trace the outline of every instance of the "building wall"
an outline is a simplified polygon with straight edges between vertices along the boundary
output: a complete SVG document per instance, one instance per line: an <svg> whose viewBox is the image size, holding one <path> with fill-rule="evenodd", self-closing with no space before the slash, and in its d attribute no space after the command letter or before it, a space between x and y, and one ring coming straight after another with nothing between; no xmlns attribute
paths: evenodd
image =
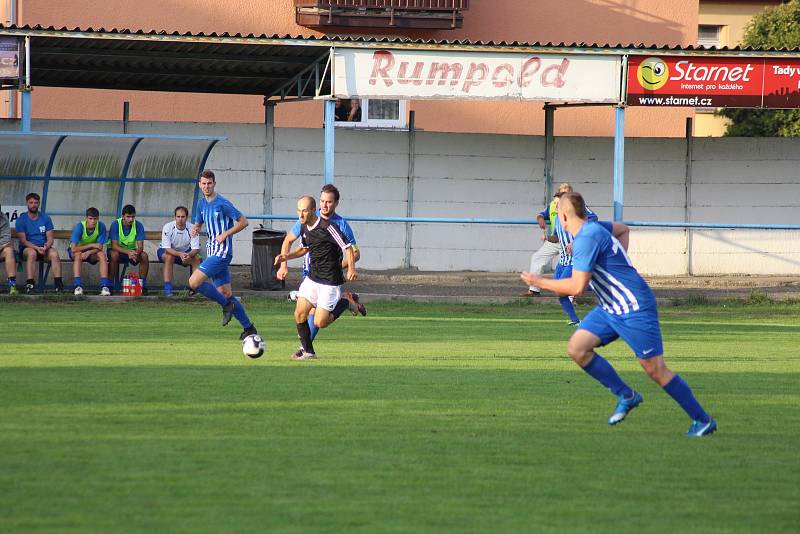
<svg viewBox="0 0 800 534"><path fill-rule="evenodd" d="M585 43L686 45L695 43L697 27L697 2L693 0L563 0L559 2L504 0L480 0L471 3L462 30L406 32L405 36L428 39ZM152 29L173 31L284 34L314 36L321 34L294 24L293 0L244 1L183 0L130 2L118 0L19 0L19 24L75 27ZM45 88L40 86L32 95L33 117L40 118L114 120L121 117L123 101L131 102L131 118L139 121L261 122L264 114L261 96L201 95ZM417 127L431 131L540 135L543 131L544 114L539 103L483 103L415 101L408 108L416 111ZM642 108L630 111L627 122L627 134L637 136L682 136L685 117L694 115L690 109L654 110ZM562 113L556 131L558 135L607 136L614 132L610 110L585 107ZM275 122L280 127L319 128L322 123L322 103L312 102L279 107ZM388 31L373 31L384 36Z"/></svg>
<svg viewBox="0 0 800 534"><path fill-rule="evenodd" d="M795 224L800 202L800 139L695 138L688 182L685 139L629 138L625 148L625 221ZM413 162L413 216L530 219L544 207L544 139L539 136L519 136L417 132ZM263 125L208 123L139 123L130 124L132 132L227 136L212 152L207 166L218 173L218 190L248 215L262 214L266 205L274 213L293 217L298 196L317 193L323 183L323 142L321 129L276 128L274 148L268 146ZM796 274L800 259L799 231L654 229L634 227L630 252L635 265L644 273L657 275L702 274ZM343 195L339 210L344 216L406 216L409 185L409 133L336 131L336 183ZM411 266L424 270L473 270L503 272L526 270L531 252L540 246L540 232L536 225L453 224L417 223L410 225ZM554 180L571 182L603 220L612 218L613 139L568 137L555 140ZM361 267L369 269L402 268L407 236L406 223L354 221L352 225L362 250ZM34 121L35 131L120 131L119 122ZM258 221L254 219L249 229L235 237L234 262L249 264L251 231ZM288 229L294 221L274 221L275 229ZM166 221L146 220L147 227L157 228ZM56 226L70 227L75 221L59 220ZM153 206L136 206L139 211L149 211ZM273 192L265 201L264 190ZM0 127L14 128L13 122Z"/></svg>

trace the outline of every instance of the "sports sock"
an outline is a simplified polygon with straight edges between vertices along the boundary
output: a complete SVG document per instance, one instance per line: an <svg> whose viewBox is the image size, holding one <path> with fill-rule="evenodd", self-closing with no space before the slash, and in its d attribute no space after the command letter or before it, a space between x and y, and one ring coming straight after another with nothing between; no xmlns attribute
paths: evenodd
<svg viewBox="0 0 800 534"><path fill-rule="evenodd" d="M146 278L140 278L140 283L142 288L144 288L146 285Z"/></svg>
<svg viewBox="0 0 800 534"><path fill-rule="evenodd" d="M310 339L313 341L317 335L318 331L319 333L319 329L314 323L314 314L309 314L307 322L309 327L310 333Z"/></svg>
<svg viewBox="0 0 800 534"><path fill-rule="evenodd" d="M165 293L171 293L173 288L172 287L172 283L170 282L165 282L164 285L164 289Z"/></svg>
<svg viewBox="0 0 800 534"><path fill-rule="evenodd" d="M633 395L633 390L623 382L611 364L596 352L594 358L582 369L617 396L623 395L626 399Z"/></svg>
<svg viewBox="0 0 800 534"><path fill-rule="evenodd" d="M217 303L221 306L224 306L227 302L227 300L210 282L206 281L197 288L198 292Z"/></svg>
<svg viewBox="0 0 800 534"><path fill-rule="evenodd" d="M559 302L562 307L569 317L571 322L580 322L576 312L572 302L569 297L560 297Z"/></svg>
<svg viewBox="0 0 800 534"><path fill-rule="evenodd" d="M297 329L300 339L303 350L310 353L314 353L313 345L312 341L310 337L310 330L307 322L303 322L301 323L297 323Z"/></svg>
<svg viewBox="0 0 800 534"><path fill-rule="evenodd" d="M105 287L110 288L111 284L111 280L106 277L101 277L100 280L101 287Z"/></svg>
<svg viewBox="0 0 800 534"><path fill-rule="evenodd" d="M13 277L8 277L7 282L9 287L13 287L16 286L16 277L12 276Z"/></svg>
<svg viewBox="0 0 800 534"><path fill-rule="evenodd" d="M670 382L666 384L663 388L684 410L692 419L706 424L711 418L695 398L690 387L677 373Z"/></svg>
<svg viewBox="0 0 800 534"><path fill-rule="evenodd" d="M54 283L56 288L63 289L63 281L62 277L54 277Z"/></svg>
<svg viewBox="0 0 800 534"><path fill-rule="evenodd" d="M82 280L80 276L74 278L74 285L77 287L81 287L82 285Z"/></svg>
<svg viewBox="0 0 800 534"><path fill-rule="evenodd" d="M250 328L253 324L246 312L239 298L232 296L230 300L234 303L234 309L233 313L234 317L238 320L244 329Z"/></svg>
<svg viewBox="0 0 800 534"><path fill-rule="evenodd" d="M34 286L35 284L35 283L34 279L27 279L26 281L26 285Z"/></svg>
<svg viewBox="0 0 800 534"><path fill-rule="evenodd" d="M337 303L332 312L331 312L334 318L338 318L344 311L349 310L349 302L346 298L341 298Z"/></svg>

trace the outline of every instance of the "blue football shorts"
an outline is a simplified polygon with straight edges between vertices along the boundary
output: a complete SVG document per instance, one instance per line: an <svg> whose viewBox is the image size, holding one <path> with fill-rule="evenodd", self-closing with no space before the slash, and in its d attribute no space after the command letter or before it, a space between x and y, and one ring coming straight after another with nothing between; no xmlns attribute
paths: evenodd
<svg viewBox="0 0 800 534"><path fill-rule="evenodd" d="M98 263L98 261L97 254L93 254L93 255L89 257L88 262L92 265L94 265ZM67 249L67 251L69 259L74 261L73 253L71 247ZM103 253L103 251L97 251L97 253Z"/></svg>
<svg viewBox="0 0 800 534"><path fill-rule="evenodd" d="M637 311L624 315L611 315L599 306L595 306L581 321L578 329L588 331L599 338L602 347L621 337L640 360L663 355L663 346L657 310L655 308Z"/></svg>
<svg viewBox="0 0 800 534"><path fill-rule="evenodd" d="M571 278L572 274L572 269L573 271L572 265L564 265L558 264L554 272L553 277L554 280L564 279Z"/></svg>
<svg viewBox="0 0 800 534"><path fill-rule="evenodd" d="M166 249L162 248L158 248L157 251L157 256L159 261L163 262L163 257L165 254ZM180 257L175 257L175 264L181 266L187 266L185 265Z"/></svg>
<svg viewBox="0 0 800 534"><path fill-rule="evenodd" d="M229 269L229 265L232 258L228 257L210 256L202 261L198 269L211 279L215 287L219 287L231 283L231 277Z"/></svg>
<svg viewBox="0 0 800 534"><path fill-rule="evenodd" d="M137 261L130 260L130 257L126 254L120 253L118 263L120 265L128 265L137 266L139 262ZM107 257L110 262L111 260L111 249L107 249Z"/></svg>

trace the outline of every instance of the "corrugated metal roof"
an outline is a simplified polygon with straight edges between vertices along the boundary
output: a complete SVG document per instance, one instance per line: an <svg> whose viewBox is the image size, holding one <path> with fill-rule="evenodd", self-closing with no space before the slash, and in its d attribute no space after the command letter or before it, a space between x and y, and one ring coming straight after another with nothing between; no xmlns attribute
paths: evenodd
<svg viewBox="0 0 800 534"><path fill-rule="evenodd" d="M398 37L331 35L322 37L284 34L198 33L157 30L107 29L0 25L0 35L30 36L31 42L31 75L33 85L67 87L271 95L325 55L331 46L378 48L382 47L441 50L619 54L657 54L772 56L799 56L800 49L714 48L666 45L530 42L508 41L432 40ZM314 84L308 84L301 96L314 96ZM322 89L323 94L331 92L325 80Z"/></svg>

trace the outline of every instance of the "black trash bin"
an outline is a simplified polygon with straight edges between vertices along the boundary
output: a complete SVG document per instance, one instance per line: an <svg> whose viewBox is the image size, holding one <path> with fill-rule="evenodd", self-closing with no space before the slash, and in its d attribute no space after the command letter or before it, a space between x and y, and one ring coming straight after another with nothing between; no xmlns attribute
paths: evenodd
<svg viewBox="0 0 800 534"><path fill-rule="evenodd" d="M260 290L279 290L285 288L285 281L278 280L277 275L278 266L274 266L274 259L281 251L281 247L287 232L267 229L260 227L252 233L252 257L251 264L252 288Z"/></svg>

